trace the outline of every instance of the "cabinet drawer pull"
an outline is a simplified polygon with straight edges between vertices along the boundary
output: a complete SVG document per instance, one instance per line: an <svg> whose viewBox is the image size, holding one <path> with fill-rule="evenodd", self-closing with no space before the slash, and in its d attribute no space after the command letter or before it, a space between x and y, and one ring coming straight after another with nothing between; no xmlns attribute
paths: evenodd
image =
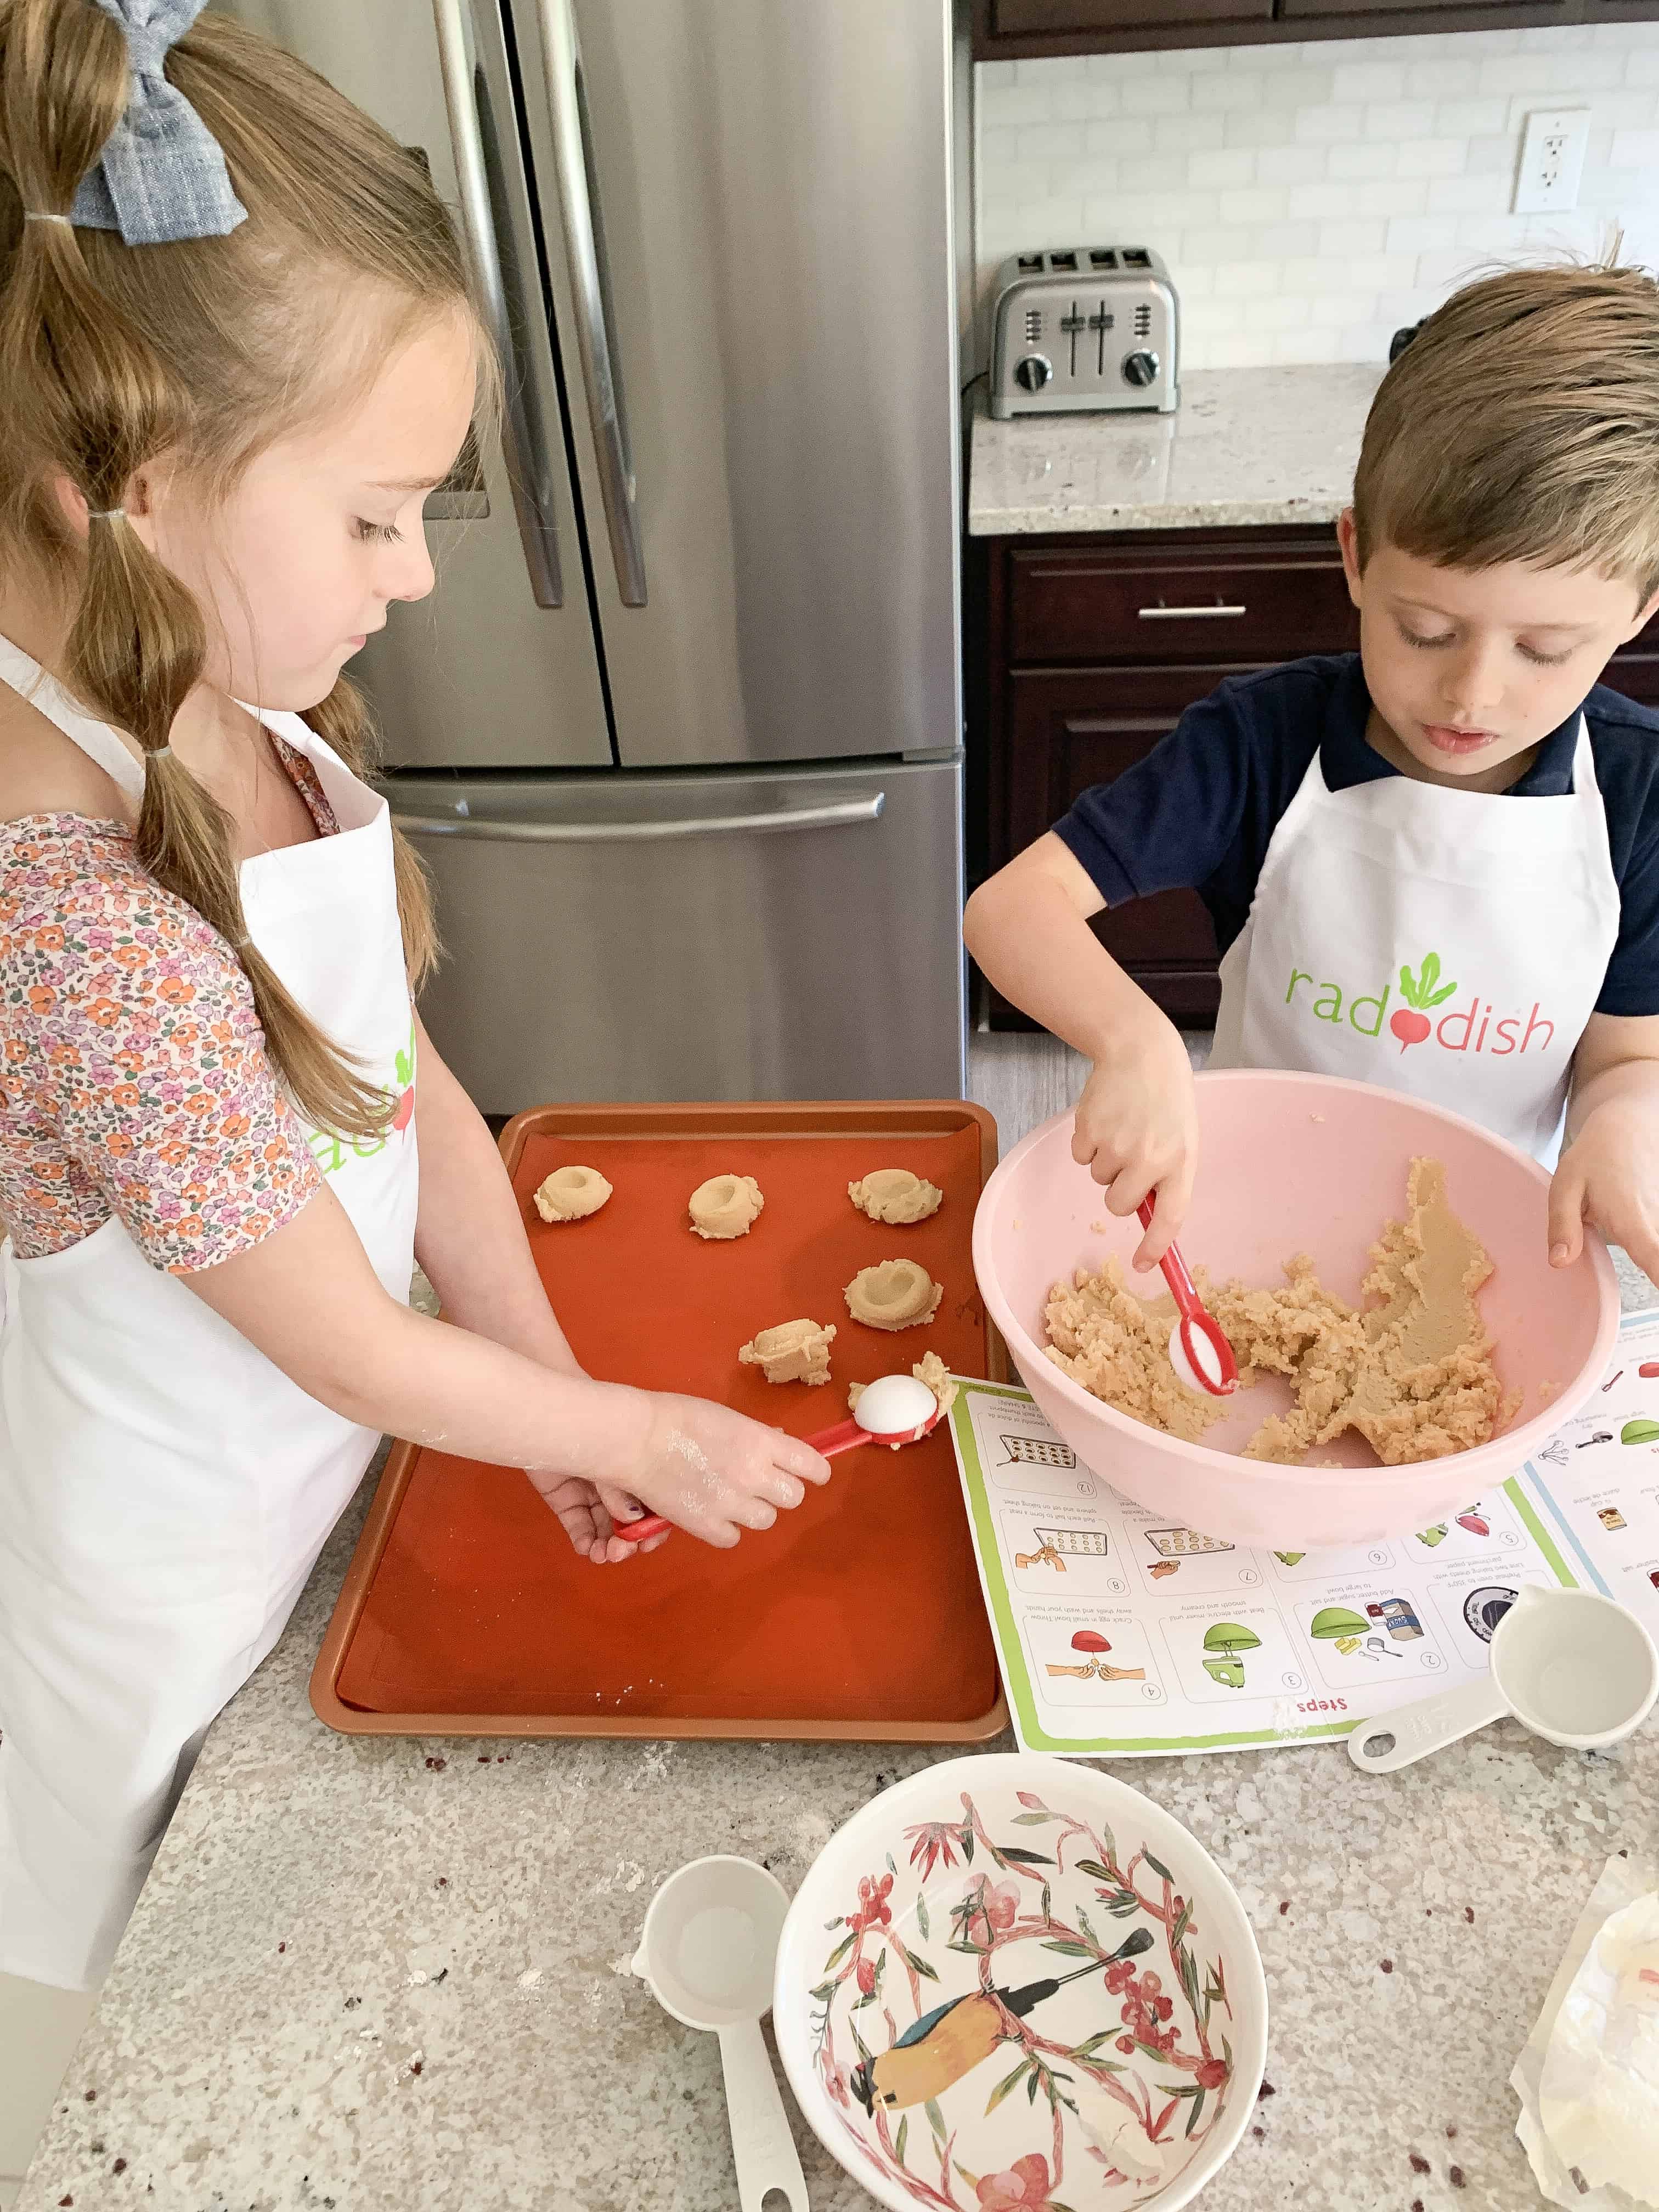
<svg viewBox="0 0 1659 2212"><path fill-rule="evenodd" d="M1142 606L1138 611L1140 619L1209 618L1244 617L1248 611L1243 604L1229 605L1218 600L1215 604L1177 606L1170 606L1161 602L1154 606Z"/></svg>

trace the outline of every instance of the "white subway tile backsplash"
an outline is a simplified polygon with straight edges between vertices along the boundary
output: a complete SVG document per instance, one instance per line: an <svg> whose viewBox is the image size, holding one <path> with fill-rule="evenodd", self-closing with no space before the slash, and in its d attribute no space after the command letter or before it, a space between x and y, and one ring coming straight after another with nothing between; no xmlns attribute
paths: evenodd
<svg viewBox="0 0 1659 2212"><path fill-rule="evenodd" d="M1433 104L1428 100L1409 101L1381 101L1368 106L1364 112L1363 133L1367 139L1397 144L1404 139L1425 137L1433 128Z"/></svg>
<svg viewBox="0 0 1659 2212"><path fill-rule="evenodd" d="M1399 61L1392 64L1368 61L1340 67L1335 71L1334 95L1338 100L1364 102L1395 100L1405 97L1407 66Z"/></svg>
<svg viewBox="0 0 1659 2212"><path fill-rule="evenodd" d="M1110 240L1149 243L1164 253L1183 303L1183 361L1190 367L1384 359L1392 331L1431 312L1457 283L1493 264L1599 253L1616 223L1643 241L1659 240L1659 22L1449 33L981 64L975 75L977 256L983 285L1004 256L1034 246ZM1577 210L1553 218L1514 216L1509 206L1525 117L1534 109L1567 106L1589 110L1590 133Z"/></svg>
<svg viewBox="0 0 1659 2212"><path fill-rule="evenodd" d="M1466 141L1446 138L1432 138L1402 143L1399 150L1398 176L1405 179L1443 177L1461 174L1465 170L1468 149Z"/></svg>

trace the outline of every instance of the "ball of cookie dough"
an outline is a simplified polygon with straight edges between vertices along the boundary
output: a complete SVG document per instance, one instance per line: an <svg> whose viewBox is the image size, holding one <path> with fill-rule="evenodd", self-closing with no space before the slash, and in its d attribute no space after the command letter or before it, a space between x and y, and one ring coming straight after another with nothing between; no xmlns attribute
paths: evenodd
<svg viewBox="0 0 1659 2212"><path fill-rule="evenodd" d="M764 1198L754 1178L726 1174L708 1178L693 1192L688 1204L693 1231L708 1240L727 1240L746 1234L763 1207Z"/></svg>
<svg viewBox="0 0 1659 2212"><path fill-rule="evenodd" d="M939 1188L906 1169L891 1168L875 1170L848 1184L848 1194L853 1204L872 1221L890 1225L910 1225L932 1217L942 1203L943 1193Z"/></svg>
<svg viewBox="0 0 1659 2212"><path fill-rule="evenodd" d="M941 1301L944 1290L919 1262L908 1259L894 1259L861 1269L844 1291L852 1318L871 1328L896 1331L931 1322Z"/></svg>
<svg viewBox="0 0 1659 2212"><path fill-rule="evenodd" d="M579 1165L567 1165L547 1176L533 1194L533 1204L543 1220L550 1224L565 1223L589 1217L604 1206L612 1194L612 1185L594 1169Z"/></svg>
<svg viewBox="0 0 1659 2212"><path fill-rule="evenodd" d="M833 1325L823 1327L809 1319L799 1319L760 1331L753 1340L739 1349L740 1363L760 1367L768 1383L786 1383L797 1381L811 1385L827 1383L830 1378L830 1346L837 1332Z"/></svg>

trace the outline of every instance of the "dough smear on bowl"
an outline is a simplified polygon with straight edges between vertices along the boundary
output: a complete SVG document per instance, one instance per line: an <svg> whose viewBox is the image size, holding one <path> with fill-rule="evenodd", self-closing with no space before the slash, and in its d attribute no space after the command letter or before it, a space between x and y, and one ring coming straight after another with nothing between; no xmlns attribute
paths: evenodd
<svg viewBox="0 0 1659 2212"><path fill-rule="evenodd" d="M1419 1158L1408 1173L1407 1218L1385 1224L1362 1289L1365 1304L1355 1310L1322 1288L1305 1254L1286 1261L1283 1286L1255 1289L1233 1279L1205 1297L1232 1346L1245 1389L1269 1372L1285 1376L1297 1393L1289 1413L1267 1418L1244 1449L1243 1456L1292 1464L1351 1429L1364 1438L1384 1464L1404 1464L1449 1455L1484 1443L1515 1414L1521 1394L1503 1391L1475 1297L1492 1271L1486 1249L1450 1209L1441 1163ZM1176 1312L1168 1298L1144 1304L1127 1289L1116 1261L1054 1287L1048 1306L1048 1356L1085 1388L1131 1417L1189 1441L1200 1441L1225 1403L1189 1390L1176 1378L1167 1352Z"/></svg>
<svg viewBox="0 0 1659 2212"><path fill-rule="evenodd" d="M738 1357L742 1364L760 1367L767 1382L781 1384L797 1381L811 1385L825 1384L830 1380L830 1345L837 1332L834 1325L822 1326L809 1319L799 1319L760 1331L751 1341L741 1347Z"/></svg>
<svg viewBox="0 0 1659 2212"><path fill-rule="evenodd" d="M594 1169L580 1165L567 1165L550 1173L533 1192L533 1203L543 1221L551 1224L564 1223L587 1218L599 1211L612 1196L612 1185Z"/></svg>
<svg viewBox="0 0 1659 2212"><path fill-rule="evenodd" d="M697 1235L709 1240L728 1240L746 1234L762 1210L765 1200L758 1185L752 1177L726 1174L708 1178L693 1192L689 1201L691 1227Z"/></svg>
<svg viewBox="0 0 1659 2212"><path fill-rule="evenodd" d="M939 1353L928 1352L913 1366L912 1374L934 1394L941 1417L947 1414L958 1395L958 1385L951 1376ZM859 1402L868 1385L854 1381L848 1389L848 1411L856 1417Z"/></svg>
<svg viewBox="0 0 1659 2212"><path fill-rule="evenodd" d="M874 1170L848 1185L848 1195L853 1204L872 1221L889 1225L910 1225L932 1217L942 1204L943 1191L909 1170L890 1168Z"/></svg>
<svg viewBox="0 0 1659 2212"><path fill-rule="evenodd" d="M896 1331L932 1322L944 1291L918 1261L896 1258L862 1268L845 1289L846 1303L854 1319L872 1328Z"/></svg>

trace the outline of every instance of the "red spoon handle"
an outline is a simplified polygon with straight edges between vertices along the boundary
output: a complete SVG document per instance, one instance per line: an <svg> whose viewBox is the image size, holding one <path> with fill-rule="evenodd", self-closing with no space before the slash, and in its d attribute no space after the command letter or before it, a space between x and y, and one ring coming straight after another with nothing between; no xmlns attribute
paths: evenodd
<svg viewBox="0 0 1659 2212"><path fill-rule="evenodd" d="M1160 1267L1180 1313L1184 1318L1203 1315L1205 1311L1193 1280L1177 1246L1172 1243L1160 1261ZM1143 1226L1150 1230L1155 1206L1154 1198L1150 1194L1140 1202L1137 1210Z"/></svg>

